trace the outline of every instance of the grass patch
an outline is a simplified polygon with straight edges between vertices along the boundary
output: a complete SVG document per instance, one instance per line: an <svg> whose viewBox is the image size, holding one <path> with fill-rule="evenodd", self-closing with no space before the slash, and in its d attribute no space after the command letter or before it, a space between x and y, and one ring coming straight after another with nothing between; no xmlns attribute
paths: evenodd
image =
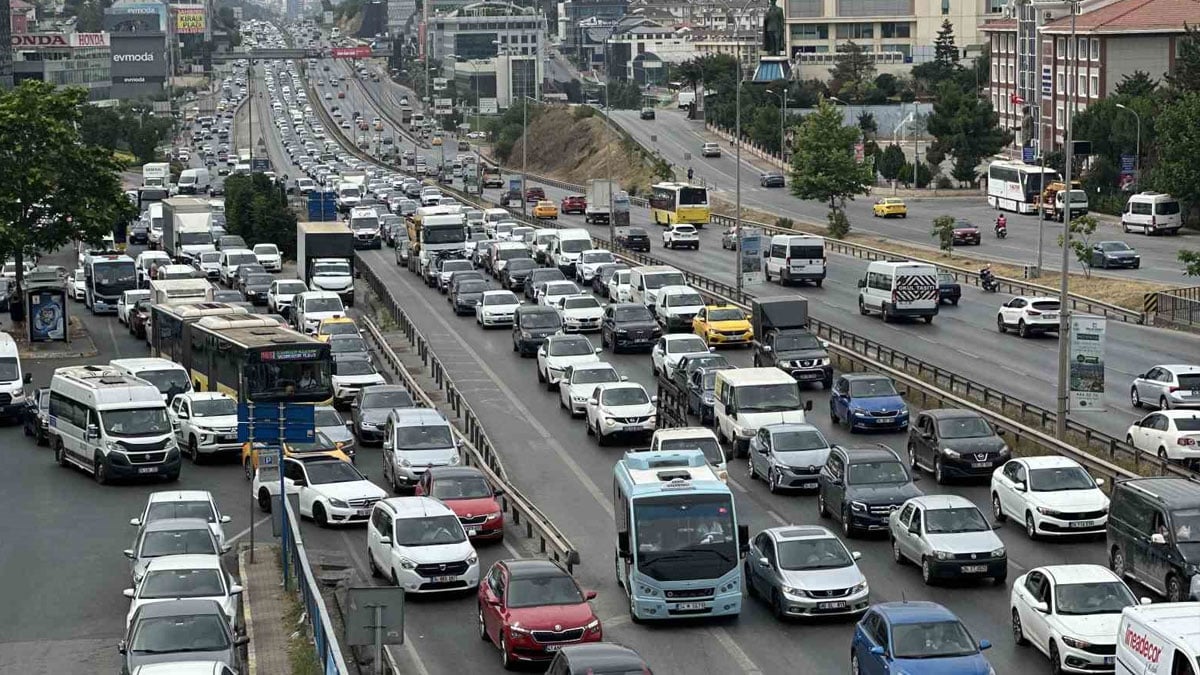
<svg viewBox="0 0 1200 675"><path fill-rule="evenodd" d="M113 153L113 159L120 163L127 168L137 163L136 157L131 153L120 150L115 150Z"/></svg>

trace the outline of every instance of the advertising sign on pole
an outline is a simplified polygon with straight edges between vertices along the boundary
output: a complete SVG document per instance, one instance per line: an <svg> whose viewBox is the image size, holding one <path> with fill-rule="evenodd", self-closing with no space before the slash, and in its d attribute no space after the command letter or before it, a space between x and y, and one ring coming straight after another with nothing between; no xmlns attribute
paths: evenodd
<svg viewBox="0 0 1200 675"><path fill-rule="evenodd" d="M449 115L452 113L453 105L452 99L448 98L436 98L434 101L434 113L437 115Z"/></svg>
<svg viewBox="0 0 1200 675"><path fill-rule="evenodd" d="M175 33L180 34L202 34L206 32L206 8L202 5L173 5L172 8L176 15L175 20Z"/></svg>
<svg viewBox="0 0 1200 675"><path fill-rule="evenodd" d="M440 77L434 77L433 80L433 85L435 90L440 90L445 89L448 85L448 78Z"/></svg>
<svg viewBox="0 0 1200 675"><path fill-rule="evenodd" d="M1069 379L1069 402L1071 410L1102 410L1104 406L1105 380L1104 359L1106 318L1098 316L1072 314L1070 318Z"/></svg>
<svg viewBox="0 0 1200 675"><path fill-rule="evenodd" d="M331 25L334 20L334 11L328 10L323 12L323 25Z"/></svg>
<svg viewBox="0 0 1200 675"><path fill-rule="evenodd" d="M761 254L762 232L761 228L749 228L744 226L740 228L738 245L741 251L741 272L743 286L762 283L763 279Z"/></svg>
<svg viewBox="0 0 1200 675"><path fill-rule="evenodd" d="M31 342L62 341L66 339L66 329L67 321L65 292L60 289L48 289L28 292L29 310L29 337Z"/></svg>
<svg viewBox="0 0 1200 675"><path fill-rule="evenodd" d="M479 112L483 115L494 115L499 113L498 101L495 97L491 98L483 97L479 99Z"/></svg>

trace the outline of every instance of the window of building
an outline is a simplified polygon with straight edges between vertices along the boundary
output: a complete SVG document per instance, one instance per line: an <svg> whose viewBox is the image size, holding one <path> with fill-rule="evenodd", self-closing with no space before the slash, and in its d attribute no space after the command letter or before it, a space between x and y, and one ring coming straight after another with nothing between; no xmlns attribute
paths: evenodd
<svg viewBox="0 0 1200 675"><path fill-rule="evenodd" d="M890 16L910 16L914 14L914 0L837 0L836 7L836 16L841 17L867 17ZM819 13L814 16L823 16ZM792 0L786 3L790 5Z"/></svg>
<svg viewBox="0 0 1200 675"><path fill-rule="evenodd" d="M900 38L911 38L911 24L904 22L880 22L880 37L885 39Z"/></svg>
<svg viewBox="0 0 1200 675"><path fill-rule="evenodd" d="M1090 60L1095 61L1099 61L1100 55L1100 40L1097 38L1092 38L1090 41Z"/></svg>
<svg viewBox="0 0 1200 675"><path fill-rule="evenodd" d="M1060 37L1056 39L1056 47L1055 51L1056 55L1056 58L1061 59L1065 58L1066 54L1066 50L1065 45L1066 41L1065 38Z"/></svg>
<svg viewBox="0 0 1200 675"><path fill-rule="evenodd" d="M991 82L999 82L998 71L998 64L993 62L991 65Z"/></svg>
<svg viewBox="0 0 1200 675"><path fill-rule="evenodd" d="M790 24L791 36L793 40L827 40L829 37L829 28L828 24Z"/></svg>
<svg viewBox="0 0 1200 675"><path fill-rule="evenodd" d="M1077 84L1078 88L1076 94L1078 96L1087 96L1087 75L1080 73L1077 78Z"/></svg>
<svg viewBox="0 0 1200 675"><path fill-rule="evenodd" d="M1054 125L1060 129L1064 128L1063 127L1063 118L1066 116L1063 112L1063 104L1059 103L1058 105L1054 106Z"/></svg>
<svg viewBox="0 0 1200 675"><path fill-rule="evenodd" d="M1008 75L1007 82L1016 82L1015 69L1015 65L1010 63L1008 66Z"/></svg>
<svg viewBox="0 0 1200 675"><path fill-rule="evenodd" d="M1088 55L1088 38L1078 38L1078 48L1077 52L1079 60L1086 60Z"/></svg>
<svg viewBox="0 0 1200 675"><path fill-rule="evenodd" d="M1099 98L1099 79L1097 74L1091 74L1090 77L1090 87L1089 92L1091 98Z"/></svg>
<svg viewBox="0 0 1200 675"><path fill-rule="evenodd" d="M941 5L941 14L944 16L949 15L950 11L950 0L942 0Z"/></svg>
<svg viewBox="0 0 1200 675"><path fill-rule="evenodd" d="M837 24L836 35L837 39L842 40L865 40L874 38L874 24L870 23L853 23L851 24Z"/></svg>
<svg viewBox="0 0 1200 675"><path fill-rule="evenodd" d="M880 51L884 52L901 53L906 59L911 57L911 45L907 44L882 44Z"/></svg>
<svg viewBox="0 0 1200 675"><path fill-rule="evenodd" d="M1056 82L1055 91L1060 94L1065 93L1066 89L1065 84L1065 77L1064 72L1060 71L1056 73Z"/></svg>
<svg viewBox="0 0 1200 675"><path fill-rule="evenodd" d="M786 3L789 18L799 18L822 17L824 12L823 0L790 0Z"/></svg>

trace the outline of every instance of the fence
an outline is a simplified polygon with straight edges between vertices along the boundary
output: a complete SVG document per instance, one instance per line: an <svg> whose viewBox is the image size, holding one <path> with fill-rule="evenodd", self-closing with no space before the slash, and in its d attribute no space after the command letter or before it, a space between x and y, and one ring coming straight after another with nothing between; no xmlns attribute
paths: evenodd
<svg viewBox="0 0 1200 675"><path fill-rule="evenodd" d="M326 675L349 675L350 671L343 657L337 635L306 553L299 527L300 519L289 500L284 498L283 503L286 510L289 531L285 539L285 554L290 560L286 567L291 578L284 578L285 586L294 580L305 609L305 617L312 634L314 649Z"/></svg>
<svg viewBox="0 0 1200 675"><path fill-rule="evenodd" d="M1151 321L1157 325L1163 325L1191 329L1200 328L1200 286L1173 289L1147 294L1144 308L1147 315L1152 317Z"/></svg>

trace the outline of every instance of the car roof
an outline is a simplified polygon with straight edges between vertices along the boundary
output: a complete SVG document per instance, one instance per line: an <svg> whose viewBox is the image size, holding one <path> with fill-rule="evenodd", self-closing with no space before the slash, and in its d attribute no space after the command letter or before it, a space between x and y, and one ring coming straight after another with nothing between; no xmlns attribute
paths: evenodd
<svg viewBox="0 0 1200 675"><path fill-rule="evenodd" d="M222 392L207 392L193 391L180 394L179 396L187 400L197 401L204 400L226 400L224 399L233 400L233 398L227 394Z"/></svg>
<svg viewBox="0 0 1200 675"><path fill-rule="evenodd" d="M1022 462L1030 469L1082 467L1078 462L1066 457L1055 455L1041 455L1024 457L1017 460Z"/></svg>
<svg viewBox="0 0 1200 675"><path fill-rule="evenodd" d="M983 417L978 412L966 409L950 408L943 408L939 409L932 409L921 411L925 414L936 419L947 419L974 418Z"/></svg>
<svg viewBox="0 0 1200 675"><path fill-rule="evenodd" d="M417 518L443 516L454 516L454 512L449 507L439 500L424 496L407 496L405 497L393 497L382 500L378 503L394 513L399 518Z"/></svg>
<svg viewBox="0 0 1200 675"><path fill-rule="evenodd" d="M569 573L558 564L548 559L526 558L522 559L509 559L501 561L509 571L510 577L515 578L544 577L550 575L569 575Z"/></svg>
<svg viewBox="0 0 1200 675"><path fill-rule="evenodd" d="M1171 364L1169 365L1160 365L1155 367L1166 369L1175 374L1183 374L1200 373L1200 365L1176 364Z"/></svg>
<svg viewBox="0 0 1200 675"><path fill-rule="evenodd" d="M821 526L809 525L786 525L766 529L765 531L774 539L778 541L783 541L824 538L837 538L829 529Z"/></svg>
<svg viewBox="0 0 1200 675"><path fill-rule="evenodd" d="M393 414L396 415L397 421L403 424L410 425L422 424L426 425L430 424L449 425L449 421L438 411L427 408L413 407L415 408L397 408L393 409Z"/></svg>
<svg viewBox="0 0 1200 675"><path fill-rule="evenodd" d="M223 569L218 555L212 554L183 554L162 556L151 559L147 567L147 572L176 569Z"/></svg>
<svg viewBox="0 0 1200 675"><path fill-rule="evenodd" d="M1063 564L1061 565L1051 565L1038 568L1057 583L1061 584L1078 583L1089 583L1121 581L1116 575L1105 566L1093 564Z"/></svg>
<svg viewBox="0 0 1200 675"><path fill-rule="evenodd" d="M615 367L611 363L603 361L598 361L594 362L590 362L570 365L566 367L573 371L592 370L615 370Z"/></svg>
<svg viewBox="0 0 1200 675"><path fill-rule="evenodd" d="M972 501L960 495L950 494L945 494L925 495L912 498L908 501L926 510L942 510L960 508L977 508Z"/></svg>
<svg viewBox="0 0 1200 675"><path fill-rule="evenodd" d="M923 622L932 620L945 621L951 620L958 621L958 617L951 611L939 604L928 601L904 601L900 602L889 602L877 604L873 607L889 620L893 624L902 624Z"/></svg>
<svg viewBox="0 0 1200 675"><path fill-rule="evenodd" d="M809 423L791 422L784 422L765 425L760 428L771 434L787 432L804 431L820 431L817 427Z"/></svg>
<svg viewBox="0 0 1200 675"><path fill-rule="evenodd" d="M845 373L842 377L848 381L884 380L892 381L890 380L892 379L885 375L874 373Z"/></svg>
<svg viewBox="0 0 1200 675"><path fill-rule="evenodd" d="M1118 481L1118 485L1122 486L1127 485L1131 489L1137 490L1163 502L1165 506L1171 509L1190 508L1200 507L1200 486L1190 479L1171 477L1155 477L1151 478L1137 478Z"/></svg>
<svg viewBox="0 0 1200 675"><path fill-rule="evenodd" d="M203 490L169 490L167 491L157 491L149 494L148 500L151 503L190 501L214 501L210 492Z"/></svg>
<svg viewBox="0 0 1200 675"><path fill-rule="evenodd" d="M895 451L885 445L880 444L878 447L847 447L835 445L834 448L843 450L850 462L863 461L882 460L886 459L891 460L899 460L898 456Z"/></svg>
<svg viewBox="0 0 1200 675"><path fill-rule="evenodd" d="M334 317L328 317L321 320L321 324L351 323L351 324L355 323L353 319L349 317L343 316L338 316ZM298 280L290 280L293 281L300 281Z"/></svg>
<svg viewBox="0 0 1200 675"><path fill-rule="evenodd" d="M645 668L645 661L632 649L612 642L597 642L571 645L565 647L561 650L569 661L573 660L584 661L580 665L596 668L609 669L613 668L622 669L632 669Z"/></svg>
<svg viewBox="0 0 1200 675"><path fill-rule="evenodd" d="M143 531L148 532L186 530L202 529L207 532L210 531L208 522L200 518L167 518L152 521L143 525Z"/></svg>
<svg viewBox="0 0 1200 675"><path fill-rule="evenodd" d="M1053 302L1057 303L1061 301L1058 297L1042 296L1016 296L1012 299L1022 299L1032 303L1033 302Z"/></svg>
<svg viewBox="0 0 1200 675"><path fill-rule="evenodd" d="M1162 414L1173 420L1182 419L1195 419L1200 418L1200 410L1174 409L1156 411L1158 414Z"/></svg>
<svg viewBox="0 0 1200 675"><path fill-rule="evenodd" d="M485 478L483 472L479 469L475 467L465 466L437 466L428 468L427 472L433 479L455 477L476 477Z"/></svg>

